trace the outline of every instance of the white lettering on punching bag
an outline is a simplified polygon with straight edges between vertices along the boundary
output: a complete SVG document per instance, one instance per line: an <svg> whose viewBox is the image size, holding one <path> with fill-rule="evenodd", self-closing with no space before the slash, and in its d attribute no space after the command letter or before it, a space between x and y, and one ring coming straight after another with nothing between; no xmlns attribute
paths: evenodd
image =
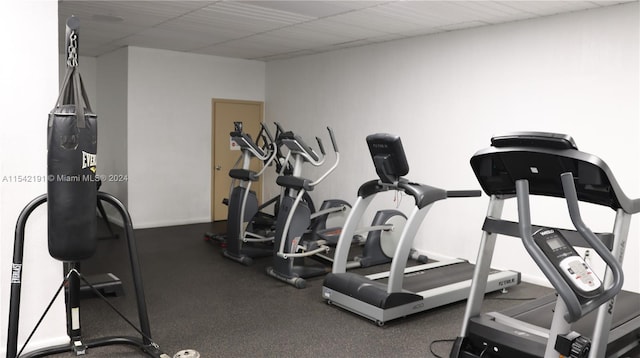
<svg viewBox="0 0 640 358"><path fill-rule="evenodd" d="M82 162L82 169L89 168L95 173L96 167L96 154L94 154L88 153L83 151L82 154L83 157Z"/></svg>

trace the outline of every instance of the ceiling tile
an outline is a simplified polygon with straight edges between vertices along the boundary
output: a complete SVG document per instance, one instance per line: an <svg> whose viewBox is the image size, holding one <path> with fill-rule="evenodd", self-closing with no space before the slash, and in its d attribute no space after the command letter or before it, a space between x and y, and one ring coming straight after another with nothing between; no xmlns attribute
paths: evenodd
<svg viewBox="0 0 640 358"><path fill-rule="evenodd" d="M354 39L380 36L388 33L378 29L362 27L352 24L336 21L332 18L324 19L312 21L302 24L296 26L295 29L301 29L320 33L337 35Z"/></svg>
<svg viewBox="0 0 640 358"><path fill-rule="evenodd" d="M187 51L208 46L215 42L215 37L205 33L195 35L191 33L174 31L160 28L150 28L115 42L115 44L122 46L135 46L157 48L178 51Z"/></svg>
<svg viewBox="0 0 640 358"><path fill-rule="evenodd" d="M280 53L285 53L302 50L299 43L285 39L281 39L275 36L268 34L262 34L241 39L228 41L224 43L198 49L193 51L199 53L212 54L218 51L223 54L220 56L227 56L231 53L238 54L231 57L251 58L268 56Z"/></svg>
<svg viewBox="0 0 640 358"><path fill-rule="evenodd" d="M73 14L80 18L80 48L83 55L98 56L121 46L131 45L243 58L273 59L290 57L440 32L500 23L618 4L638 0L548 1L521 0L491 1L402 1L398 0L376 1L333 1L305 0L293 1L269 0L167 1L163 0L131 1L63 1L59 2L60 52L64 52L64 25L67 18Z"/></svg>
<svg viewBox="0 0 640 358"><path fill-rule="evenodd" d="M599 6L607 6L614 5L622 3L629 2L628 0L600 0L596 1L588 1L595 4Z"/></svg>
<svg viewBox="0 0 640 358"><path fill-rule="evenodd" d="M337 43L333 44L323 47L319 47L315 48L316 53L317 52L321 52L332 51L340 49L363 46L374 43L374 42L367 39L360 39L362 40L357 40L341 43Z"/></svg>
<svg viewBox="0 0 640 358"><path fill-rule="evenodd" d="M390 12L379 11L374 8L369 8L361 11L346 13L331 18L331 21L345 25L357 26L364 29L381 31L387 33L395 33L405 31L414 30L421 27L430 26L430 24L418 24L413 21L408 21L405 17L399 16Z"/></svg>
<svg viewBox="0 0 640 358"><path fill-rule="evenodd" d="M211 4L211 2L203 1L91 1L62 1L59 5L59 14L67 16L75 15L81 18L81 20L89 20L95 15L121 17L122 21L119 23L112 23L112 25L134 25L138 27L144 27L153 26L165 21L185 14Z"/></svg>
<svg viewBox="0 0 640 358"><path fill-rule="evenodd" d="M374 6L383 3L383 1L312 1L247 1L246 3L261 7L279 10L302 15L314 18L322 18L356 10Z"/></svg>
<svg viewBox="0 0 640 358"><path fill-rule="evenodd" d="M505 2L504 4L515 9L540 16L546 16L566 12L581 10L598 7L598 5L588 1L511 1L509 2Z"/></svg>
<svg viewBox="0 0 640 358"><path fill-rule="evenodd" d="M460 1L454 3L460 12L465 12L470 15L471 21L481 21L484 23L496 23L512 21L524 19L534 16L533 14L507 5L514 1Z"/></svg>
<svg viewBox="0 0 640 358"><path fill-rule="evenodd" d="M245 2L226 1L213 4L204 9L221 14L225 16L237 19L248 20L266 23L277 24L281 26L293 24L314 19L314 17L294 13L285 11L258 6Z"/></svg>
<svg viewBox="0 0 640 358"><path fill-rule="evenodd" d="M319 52L311 50L300 50L298 51L278 54L276 55L272 55L260 57L252 57L248 59L251 59L263 61L270 61L284 59L314 54Z"/></svg>
<svg viewBox="0 0 640 358"><path fill-rule="evenodd" d="M194 36L198 37L205 36L209 36L211 44L244 37L255 33L256 32L243 27L241 23L231 24L227 22L221 22L202 16L202 14L191 14L180 18L169 21L155 27L170 32L184 33L187 36Z"/></svg>
<svg viewBox="0 0 640 358"><path fill-rule="evenodd" d="M294 48L301 49L306 49L320 46L324 46L336 43L350 41L354 38L342 35L330 34L297 27L293 28L285 28L254 36L251 38L260 41L272 43L277 45L280 44Z"/></svg>
<svg viewBox="0 0 640 358"><path fill-rule="evenodd" d="M263 57L276 55L278 53L262 49L258 49L251 47L239 45L229 44L231 45L222 44L199 49L192 51L196 53L237 58L247 59L251 59Z"/></svg>
<svg viewBox="0 0 640 358"><path fill-rule="evenodd" d="M463 21L465 22L455 23L449 24L444 26L440 26L439 29L450 31L468 28L477 27L488 25L488 23L480 21Z"/></svg>

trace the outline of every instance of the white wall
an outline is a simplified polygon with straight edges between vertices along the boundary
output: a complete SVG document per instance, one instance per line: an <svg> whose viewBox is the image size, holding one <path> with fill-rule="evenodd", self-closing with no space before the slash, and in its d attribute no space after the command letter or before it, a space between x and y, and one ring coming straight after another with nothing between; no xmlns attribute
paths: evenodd
<svg viewBox="0 0 640 358"><path fill-rule="evenodd" d="M55 104L58 92L57 1L13 1L0 3L0 13L4 14L0 36L1 43L17 56L4 56L0 63L0 82L5 88L0 100L3 111L0 133L0 271L0 321L2 325L0 332L0 355L6 356L7 324L8 316L14 230L17 218L23 207L38 195L46 193L46 141L47 115ZM62 279L62 264L49 256L47 247L46 206L40 206L31 216L26 228L25 240L19 346L21 346L42 313ZM63 343L66 336L63 299L61 295L35 336L27 351L36 347ZM25 26L25 14L28 14L29 26Z"/></svg>
<svg viewBox="0 0 640 358"><path fill-rule="evenodd" d="M468 161L475 151L487 146L493 134L518 130L531 130L566 133L573 136L581 150L598 155L609 164L630 197L640 197L640 164L638 2L628 4L525 21L452 32L268 63L266 121L276 121L310 139L319 134L327 138L324 125L335 128L343 158L338 170L311 195L315 198L339 197L354 201L359 184L376 176L366 147L365 136L378 131L401 135L411 166L410 179L446 189L479 189ZM431 254L475 260L480 233L488 198L452 199L437 203L429 213L415 241L416 248ZM545 280L516 239L499 238L493 266L520 270L530 281L541 282ZM640 292L639 246L640 219L634 218L624 267L627 274L625 288ZM568 226L565 205L544 201L534 207L546 212L533 217L535 223ZM585 214L594 213L588 220L594 230L611 231L613 214L611 210L600 211L587 208ZM377 207L396 206L390 196ZM509 204L504 209L515 217L515 205ZM275 194L277 188L266 188L265 195ZM405 199L400 207L407 209L410 199Z"/></svg>
<svg viewBox="0 0 640 358"><path fill-rule="evenodd" d="M97 103L94 107L98 116L98 137L97 172L101 177L103 184L100 190L113 194L126 205L128 204L128 183L126 179L128 168L127 106L128 100L127 84L128 68L128 48L122 48L101 56L96 61L95 76L97 80L96 90L98 99ZM112 210L109 206L105 206L106 210ZM117 216L114 220L121 220Z"/></svg>
<svg viewBox="0 0 640 358"><path fill-rule="evenodd" d="M261 62L142 48L130 47L128 66L127 138L128 156L128 196L129 208L136 227L162 226L210 221L211 179L211 98L220 98L265 101L265 64Z"/></svg>

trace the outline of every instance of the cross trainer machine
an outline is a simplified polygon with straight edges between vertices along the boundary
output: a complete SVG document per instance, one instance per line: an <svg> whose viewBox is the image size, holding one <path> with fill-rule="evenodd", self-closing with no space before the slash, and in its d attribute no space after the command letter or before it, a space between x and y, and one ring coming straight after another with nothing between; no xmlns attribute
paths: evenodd
<svg viewBox="0 0 640 358"><path fill-rule="evenodd" d="M241 122L235 122L235 131L230 133L231 139L240 147L241 155L233 169L229 170L229 175L232 179L228 207L226 247L223 252L223 256L249 266L252 262L252 258L269 256L273 250L270 245L255 246L247 244L252 243L257 244L272 243L273 237L269 235L271 223L267 224L265 235L260 235L254 227L254 221L260 210L274 203L278 198L274 198L259 207L255 191L250 190L252 183L257 181L276 157L276 143L267 127L261 123L261 130L257 137L265 139L265 148L259 146L252 140L250 136L243 132ZM257 173L249 169L252 156L264 162L263 168ZM241 163L241 168L236 167Z"/></svg>
<svg viewBox="0 0 640 358"><path fill-rule="evenodd" d="M312 214L304 197L337 168L340 157L333 131L327 127L336 159L330 168L314 181L301 177L301 163L306 162L318 167L324 163L326 154L320 138L316 138L322 156L320 156L299 137L291 132L283 133L282 142L289 150L294 159L294 171L292 176L279 176L276 183L284 188L287 194L283 197L278 215L273 256L273 266L267 268L268 275L299 288L307 287L305 278L323 275L329 272L333 259L326 255L336 244L342 228L338 227L326 227L330 215L345 217L351 206L345 201L336 199L324 201L318 212ZM397 241L397 227L402 227L406 221L405 215L398 210L385 210L376 213L371 226L352 233L349 242L363 245L362 255L350 262L349 267L366 267L386 263L391 260L391 251L388 244ZM304 260L306 258L315 259L319 264L310 264ZM366 238L361 237L363 233L368 233Z"/></svg>
<svg viewBox="0 0 640 358"><path fill-rule="evenodd" d="M240 148L241 154L229 173L231 181L229 198L224 201L228 206L227 234L219 234L209 232L205 233L205 239L222 242L224 247L223 256L245 265L253 264L253 258L271 256L275 231L275 224L280 201L284 194L282 188L281 193L259 206L255 191L251 190L252 183L258 180L269 166L275 163L276 171L281 175L292 175L294 164L280 152L280 136L284 132L279 124L275 123L277 128L275 140L266 126L261 123L261 129L257 136L255 141L243 131L242 122L234 122L234 131L230 133L231 140ZM258 173L249 169L251 158L257 158L263 162L263 167ZM305 200L310 203L311 212L316 211L310 198L307 193ZM263 209L273 206L273 214L265 213ZM258 145L258 141L262 141L262 145Z"/></svg>
<svg viewBox="0 0 640 358"><path fill-rule="evenodd" d="M381 327L387 321L465 299L470 289L474 266L465 260L456 259L407 267L407 259L416 233L425 216L435 202L449 198L477 197L481 194L479 190L449 191L422 184L411 182L403 177L410 171L400 137L388 134L374 134L367 137L367 142L379 179L368 181L359 188L357 200L345 224L337 245L332 273L325 278L322 290L322 296L327 302L372 320ZM350 239L362 215L376 195L390 190L402 192L414 198L415 204L402 232L391 263L390 271L366 276L345 271ZM490 270L485 293L503 289L517 284L521 281L519 272Z"/></svg>
<svg viewBox="0 0 640 358"><path fill-rule="evenodd" d="M640 212L640 199L631 199L625 195L608 166L600 158L578 150L572 137L561 134L537 132L517 132L491 138L491 147L478 151L471 159L471 165L482 188L491 197L487 216L484 223L473 286L467 305L460 335L455 343L450 356L463 358L532 357L556 358L563 357L586 358L627 357L627 353L640 345L640 294L620 290L623 282L622 262L632 215ZM481 313L482 297L481 292L486 282L486 273L492 258L497 234L519 238L532 258L553 286L557 293L499 312ZM561 198L566 202L570 218L576 230L531 225L530 199L532 195ZM585 224L579 210L580 202L608 207L616 211L612 233L594 233ZM591 268L576 252L574 247L584 247L595 251L607 267L603 276L598 277ZM515 196L517 201L518 223L501 218L504 201Z"/></svg>

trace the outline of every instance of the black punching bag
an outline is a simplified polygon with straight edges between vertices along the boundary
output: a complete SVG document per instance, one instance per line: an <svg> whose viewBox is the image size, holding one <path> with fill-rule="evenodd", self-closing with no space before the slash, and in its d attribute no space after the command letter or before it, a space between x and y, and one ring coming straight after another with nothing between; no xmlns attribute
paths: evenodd
<svg viewBox="0 0 640 358"><path fill-rule="evenodd" d="M78 261L93 256L97 246L97 220L96 216L97 198L96 162L97 142L97 117L92 111L77 67L78 47L78 19L72 16L67 22L66 46L67 50L67 69L57 102L53 110L49 113L48 126L48 155L47 159L48 175L47 199L48 203L48 248L51 256L62 261Z"/></svg>

